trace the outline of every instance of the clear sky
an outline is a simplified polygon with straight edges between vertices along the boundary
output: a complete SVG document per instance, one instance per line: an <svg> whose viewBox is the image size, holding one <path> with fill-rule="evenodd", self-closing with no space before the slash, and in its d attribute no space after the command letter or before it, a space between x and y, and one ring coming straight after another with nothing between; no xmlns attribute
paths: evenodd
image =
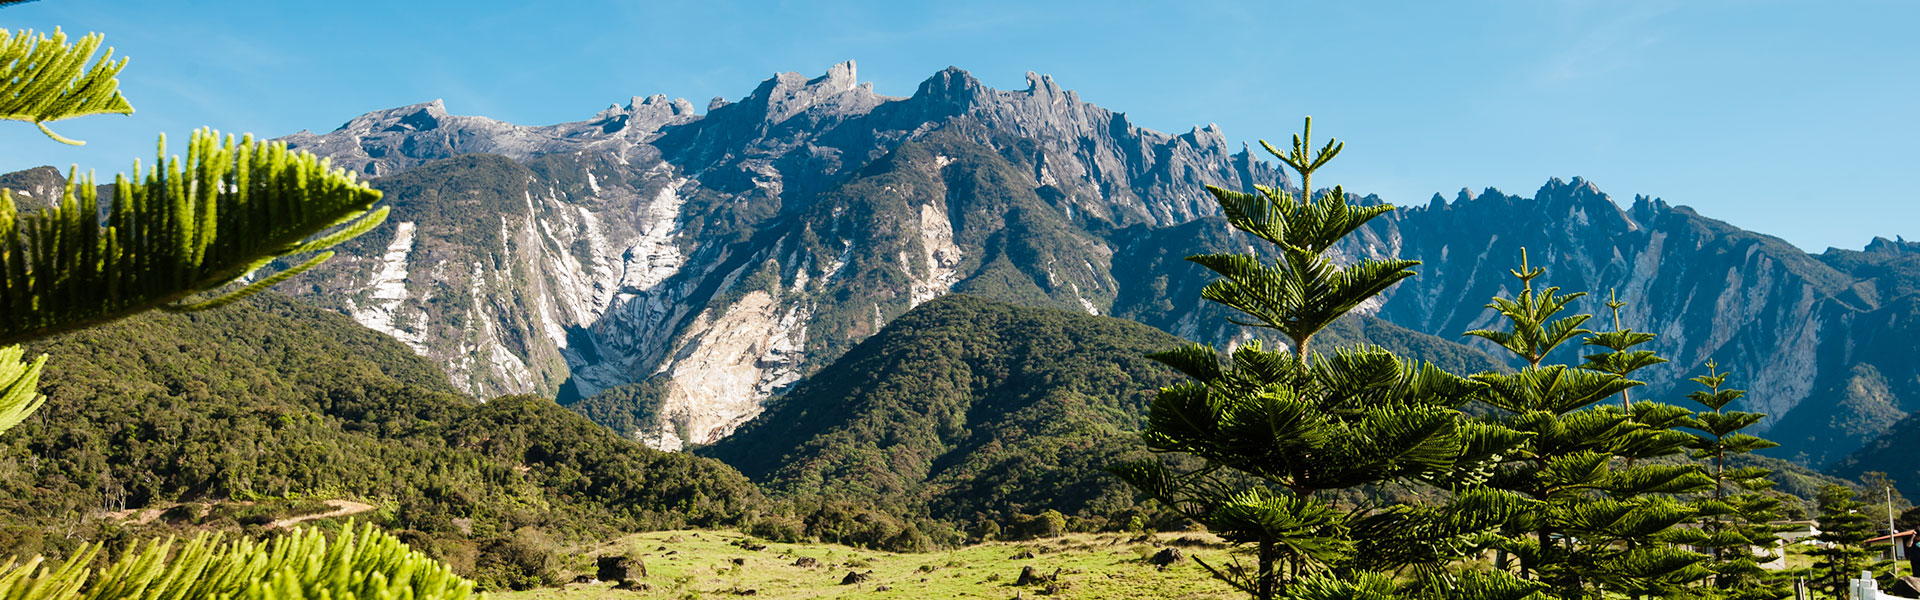
<svg viewBox="0 0 1920 600"><path fill-rule="evenodd" d="M1622 203L1647 193L1817 252L1829 246L1859 248L1873 236L1920 238L1920 2L1910 0L1795 2L1758 0L1418 2L1169 1L695 2L129 1L44 0L0 8L0 28L104 32L120 54L134 57L121 82L138 114L84 118L53 124L56 131L91 142L82 149L62 148L23 123L0 122L0 171L77 163L107 176L153 154L157 132L183 137L198 125L275 137L303 129L326 131L365 111L442 98L450 111L533 125L578 120L635 95L738 99L776 71L822 74L831 64L852 58L880 93L904 97L938 69L955 64L1001 90L1023 88L1027 70L1051 74L1063 86L1144 126L1174 133L1217 122L1232 142L1287 138L1308 113L1325 132L1349 141L1346 152L1317 179L1407 204L1488 186L1529 196L1549 177L1585 176Z"/></svg>

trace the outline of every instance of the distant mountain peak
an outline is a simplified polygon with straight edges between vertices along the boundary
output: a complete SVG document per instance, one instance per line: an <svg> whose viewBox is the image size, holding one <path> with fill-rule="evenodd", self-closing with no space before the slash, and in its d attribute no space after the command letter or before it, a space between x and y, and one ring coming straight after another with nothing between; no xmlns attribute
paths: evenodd
<svg viewBox="0 0 1920 600"><path fill-rule="evenodd" d="M435 99L430 101L383 110L368 112L341 125L333 131L345 131L357 129L373 129L378 127L384 130L392 130L396 127L404 127L415 131L432 129L438 126L440 121L450 116L445 107L443 99Z"/></svg>
<svg viewBox="0 0 1920 600"><path fill-rule="evenodd" d="M1920 255L1920 241L1909 242L1899 235L1892 240L1877 236L1864 247L1864 253L1894 256L1906 254Z"/></svg>
<svg viewBox="0 0 1920 600"><path fill-rule="evenodd" d="M946 116L958 115L987 102L989 90L967 71L955 66L950 66L936 73L921 83L910 101L916 105L937 107L945 110L934 110L929 112Z"/></svg>
<svg viewBox="0 0 1920 600"><path fill-rule="evenodd" d="M810 79L796 72L783 72L763 81L754 91L730 108L745 112L758 112L759 120L766 124L777 124L816 107L823 107L840 114L864 114L883 102L896 99L875 94L871 83L862 83L857 80L857 68L854 61L849 60L833 65L825 74Z"/></svg>
<svg viewBox="0 0 1920 600"><path fill-rule="evenodd" d="M1033 95L1039 95L1054 98L1062 98L1074 101L1078 101L1077 93L1061 88L1051 75L1029 71L1024 75L1029 87L1024 91Z"/></svg>
<svg viewBox="0 0 1920 600"><path fill-rule="evenodd" d="M1574 176L1570 182L1557 177L1551 177L1537 193L1538 198L1555 197L1586 200L1599 199L1611 202L1610 198L1595 184L1579 176Z"/></svg>

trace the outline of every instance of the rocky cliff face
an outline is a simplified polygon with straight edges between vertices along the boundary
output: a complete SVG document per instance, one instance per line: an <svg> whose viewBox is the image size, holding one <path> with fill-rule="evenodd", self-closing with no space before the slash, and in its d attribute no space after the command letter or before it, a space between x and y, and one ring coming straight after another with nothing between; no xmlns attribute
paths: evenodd
<svg viewBox="0 0 1920 600"><path fill-rule="evenodd" d="M1132 318L1191 339L1230 345L1251 337L1196 293L1210 276L1180 258L1200 251L1248 248L1215 215L1204 186L1286 185L1282 175L1208 126L1174 136L1143 129L1036 74L1022 91L991 90L960 69L941 70L905 99L877 95L846 62L817 77L776 75L737 101L714 100L702 113L685 100L640 97L577 122L532 127L451 114L438 102L367 113L326 134L302 132L282 139L374 178L395 209L389 223L345 248L341 258L283 288L339 310L438 361L462 388L480 397L525 392L545 393L663 448L716 441L759 412L761 405L909 309L953 290L1021 304ZM1706 359L1719 360L1751 394L1747 408L1775 414L1776 436L1816 465L1851 450L1855 438L1915 410L1920 371L1911 351L1920 286L1920 243L1878 239L1863 252L1832 250L1817 256L1652 198L1617 204L1590 182L1553 180L1528 199L1490 190L1403 208L1375 221L1337 250L1349 258L1395 255L1426 261L1420 272L1331 333L1339 342L1377 342L1463 370L1500 367L1489 355L1453 343L1464 331L1493 324L1486 299L1511 291L1506 271L1526 246L1553 286L1622 295L1625 326L1662 334L1653 347L1675 363L1644 372L1653 385L1636 396L1675 400ZM46 188L46 172L20 176ZM1596 298L1575 308L1602 313Z"/></svg>

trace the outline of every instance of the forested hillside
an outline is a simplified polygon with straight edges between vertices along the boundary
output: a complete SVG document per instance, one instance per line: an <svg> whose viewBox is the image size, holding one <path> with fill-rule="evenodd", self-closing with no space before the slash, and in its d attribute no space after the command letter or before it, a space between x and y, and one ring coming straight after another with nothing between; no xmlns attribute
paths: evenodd
<svg viewBox="0 0 1920 600"><path fill-rule="evenodd" d="M1135 508L1133 493L1101 470L1108 464L1146 453L1137 433L1154 390L1173 381L1173 373L1143 356L1181 343L1177 338L1137 323L1049 309L1025 308L957 294L930 301L901 317L788 394L736 434L698 453L722 459L782 495L814 495L886 505L962 522L982 516L997 520L1054 509L1066 514L1103 519Z"/></svg>
<svg viewBox="0 0 1920 600"><path fill-rule="evenodd" d="M672 526L710 526L737 523L760 503L759 492L734 470L712 460L646 449L541 398L508 396L482 403L454 392L440 371L395 341L339 315L278 296L263 295L221 310L187 315L151 314L61 337L31 349L52 354L41 388L50 400L33 418L0 437L0 547L12 553L61 552L86 539L132 539L146 530L197 526L256 530L265 521L232 501L349 498L376 505L378 510L358 517L389 527L464 571L507 580L524 575L518 566L501 565L530 542ZM125 509L166 508L191 503L144 527L104 514Z"/></svg>

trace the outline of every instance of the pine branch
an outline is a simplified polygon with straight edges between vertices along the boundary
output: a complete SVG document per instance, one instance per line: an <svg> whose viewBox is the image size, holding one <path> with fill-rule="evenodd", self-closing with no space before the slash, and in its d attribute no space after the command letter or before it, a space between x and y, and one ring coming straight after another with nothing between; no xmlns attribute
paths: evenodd
<svg viewBox="0 0 1920 600"><path fill-rule="evenodd" d="M472 595L473 583L454 574L448 566L408 548L398 539L369 525L356 529L348 523L331 540L316 528L296 529L293 533L263 542L243 539L225 540L219 535L200 534L175 548L177 540L152 541L134 549L96 574L90 567L102 548L98 544L83 548L59 568L49 568L37 557L22 563L0 565L0 598L15 600L111 600L186 598L243 598L253 600L313 598L410 598L416 600L461 600Z"/></svg>
<svg viewBox="0 0 1920 600"><path fill-rule="evenodd" d="M0 264L6 269L0 283L0 344L18 343L99 324L157 308L185 311L216 307L250 295L296 272L316 265L325 255L237 290L221 293L218 289L243 278L275 260L324 249L366 231L386 217L387 208L372 209L382 194L309 153L288 151L283 143L225 138L205 129L194 132L184 166L176 156L144 171L136 162L134 180L116 175L112 207L101 226L93 177L71 177L60 206L19 218L10 199L0 205ZM339 233L310 239L338 226ZM192 298L212 291L212 297Z"/></svg>
<svg viewBox="0 0 1920 600"><path fill-rule="evenodd" d="M79 145L83 142L62 137L46 127L46 122L97 114L130 114L134 111L118 90L117 74L126 66L127 59L113 60L111 47L89 70L87 64L103 39L99 33L89 34L69 45L63 31L56 28L51 38L26 29L15 33L0 29L0 119L32 122L48 137L66 144Z"/></svg>
<svg viewBox="0 0 1920 600"><path fill-rule="evenodd" d="M39 376L48 356L42 355L30 362L22 362L23 350L18 344L0 348L0 432L5 432L21 422L44 403L45 398L36 393Z"/></svg>

